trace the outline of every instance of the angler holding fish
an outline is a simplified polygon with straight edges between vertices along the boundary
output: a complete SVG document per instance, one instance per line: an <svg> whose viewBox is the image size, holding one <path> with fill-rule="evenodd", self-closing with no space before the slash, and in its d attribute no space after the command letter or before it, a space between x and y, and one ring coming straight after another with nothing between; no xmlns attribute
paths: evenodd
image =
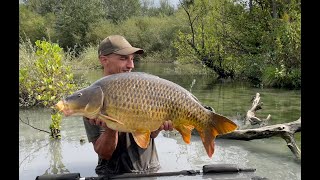
<svg viewBox="0 0 320 180"><path fill-rule="evenodd" d="M171 130L176 129L182 136L184 141L189 145L191 137L191 131L196 128L201 138L208 156L212 157L214 150L214 143L215 137L219 134L229 133L237 128L236 124L228 118L211 111L202 106L198 99L188 91L179 85L172 82L150 74L138 72L130 72L134 67L133 59L135 54L143 54L143 49L132 47L124 37L117 35L107 37L101 43L98 50L99 59L104 69L104 77L98 80L88 87L80 90L58 102L56 106L61 111L67 116L72 115L77 115L84 116L84 123L89 141L93 143L94 149L100 157L95 172L99 175L104 175L112 173L152 171L156 171L160 166L154 139L161 130Z"/></svg>

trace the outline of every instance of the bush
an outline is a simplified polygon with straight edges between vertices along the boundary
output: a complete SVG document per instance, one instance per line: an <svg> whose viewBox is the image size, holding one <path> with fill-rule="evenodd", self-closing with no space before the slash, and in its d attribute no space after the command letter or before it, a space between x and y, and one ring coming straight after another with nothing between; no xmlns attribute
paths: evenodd
<svg viewBox="0 0 320 180"><path fill-rule="evenodd" d="M102 68L102 67L98 58L98 52L97 54L98 45L95 46L89 45L82 51L80 55L77 59L75 63L73 63L73 67L77 69L95 69Z"/></svg>
<svg viewBox="0 0 320 180"><path fill-rule="evenodd" d="M19 48L20 57L19 66L19 106L36 106L51 107L59 101L64 96L72 93L79 88L75 81L74 82L73 74L70 67L62 62L64 55L62 49L58 44L50 43L51 42L37 40L34 47L30 41L22 41ZM60 124L63 116L58 112L54 111L51 114L51 122L49 129L50 129L52 138L60 138Z"/></svg>
<svg viewBox="0 0 320 180"><path fill-rule="evenodd" d="M46 38L46 31L47 31L45 18L38 14L27 9L27 7L19 5L19 35L21 38L21 40L25 40L29 39L31 42L35 42L38 39Z"/></svg>
<svg viewBox="0 0 320 180"><path fill-rule="evenodd" d="M35 43L35 47L31 45L31 41L21 42L19 49L20 56L19 67L19 106L39 106L50 107L66 94L68 94L76 90L77 86L73 79L73 74L70 67L64 65L62 61L63 55L62 49L60 48L58 44L52 44L46 41L37 40Z"/></svg>
<svg viewBox="0 0 320 180"><path fill-rule="evenodd" d="M297 89L301 88L301 70L299 69L293 69L290 71L287 70L282 64L280 68L274 67L267 67L263 73L262 79L262 83L263 85L272 87L281 88Z"/></svg>

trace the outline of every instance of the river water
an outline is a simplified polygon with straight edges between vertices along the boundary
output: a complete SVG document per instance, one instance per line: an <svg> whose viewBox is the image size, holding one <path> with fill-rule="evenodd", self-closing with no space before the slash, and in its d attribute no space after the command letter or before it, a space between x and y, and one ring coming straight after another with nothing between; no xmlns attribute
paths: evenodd
<svg viewBox="0 0 320 180"><path fill-rule="evenodd" d="M212 158L208 158L201 141L195 134L191 139L191 144L185 144L179 133L169 133L161 132L159 136L155 139L161 165L159 172L168 172L184 170L202 170L203 165L218 164L233 164L245 168L253 168L257 170L252 173L238 173L230 175L209 175L162 177L152 179L246 179L253 176L263 177L278 180L301 180L301 164L296 159L282 138L276 137L247 141L216 139L215 146L215 152ZM264 119L270 114L271 118L269 124L290 122L299 119L301 112L301 93L297 90L288 90L268 88L256 88L242 82L217 82L206 76L198 76L186 74L179 75L174 72L174 64L148 64L142 63L136 65L135 71L147 72L175 82L193 93L203 104L213 107L216 112L228 116L241 126L241 118L251 106L251 98L257 93L261 93L262 109L257 112L257 117ZM34 179L38 176L47 174L80 173L82 177L96 177L94 170L97 162L97 156L93 149L92 144L87 142L84 126L80 117L64 117L61 126L62 139L58 141L50 139L48 134L34 129L24 124L19 121L19 178L25 180ZM22 120L27 121L33 126L48 131L50 123L50 110L46 109L32 108L32 109L19 109L19 115ZM98 70L88 72L86 76L91 83L101 77L102 72ZM301 133L297 133L295 137L298 144L301 148Z"/></svg>

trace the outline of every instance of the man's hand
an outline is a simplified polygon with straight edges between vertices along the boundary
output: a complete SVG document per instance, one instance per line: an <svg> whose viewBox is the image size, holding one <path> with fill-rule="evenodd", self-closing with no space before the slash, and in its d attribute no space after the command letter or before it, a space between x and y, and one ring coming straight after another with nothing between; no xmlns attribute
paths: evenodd
<svg viewBox="0 0 320 180"><path fill-rule="evenodd" d="M105 128L107 128L107 126L105 122L99 119L89 119L89 123L92 125L96 125L101 126Z"/></svg>
<svg viewBox="0 0 320 180"><path fill-rule="evenodd" d="M167 120L169 121L166 121L160 126L158 130L151 132L151 133L150 137L152 138L156 138L160 132L162 130L169 131L167 130L172 131L173 129L172 121L171 120Z"/></svg>

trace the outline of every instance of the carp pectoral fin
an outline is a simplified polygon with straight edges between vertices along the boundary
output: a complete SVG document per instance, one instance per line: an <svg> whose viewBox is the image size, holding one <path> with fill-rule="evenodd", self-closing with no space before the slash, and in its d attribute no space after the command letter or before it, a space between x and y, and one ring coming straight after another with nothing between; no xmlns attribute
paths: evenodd
<svg viewBox="0 0 320 180"><path fill-rule="evenodd" d="M181 134L183 139L185 143L189 144L190 142L191 136L191 132L194 128L194 126L190 125L181 125L179 126L175 126L175 129Z"/></svg>
<svg viewBox="0 0 320 180"><path fill-rule="evenodd" d="M140 147L145 149L149 145L150 139L150 131L135 131L137 132L133 132L132 134L135 141L139 146Z"/></svg>
<svg viewBox="0 0 320 180"><path fill-rule="evenodd" d="M123 125L124 123L118 120L106 115L100 114L98 116L99 119L112 121Z"/></svg>

